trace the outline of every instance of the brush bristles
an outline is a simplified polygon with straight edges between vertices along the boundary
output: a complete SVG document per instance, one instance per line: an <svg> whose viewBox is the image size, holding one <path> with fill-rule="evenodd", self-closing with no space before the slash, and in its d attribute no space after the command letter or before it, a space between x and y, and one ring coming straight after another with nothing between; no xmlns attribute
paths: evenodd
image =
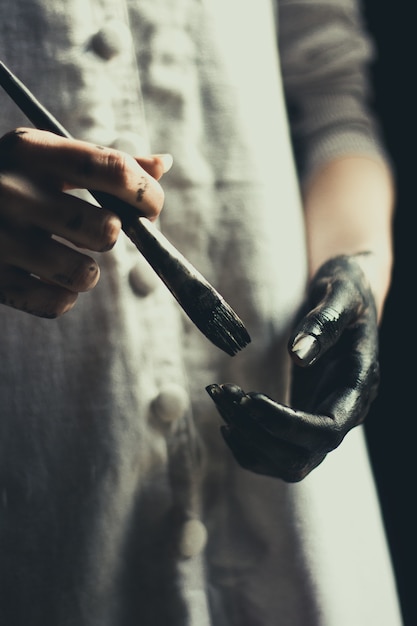
<svg viewBox="0 0 417 626"><path fill-rule="evenodd" d="M213 313L213 320L206 330L206 334L216 346L232 356L236 354L252 341L243 323L237 315L223 304L217 307Z"/></svg>
<svg viewBox="0 0 417 626"><path fill-rule="evenodd" d="M193 297L186 297L182 292L182 297L178 298L176 294L177 300L190 318L206 337L215 345L231 356L236 354L252 341L242 321L233 310L215 290L211 286L199 284L194 286L194 292Z"/></svg>
<svg viewBox="0 0 417 626"><path fill-rule="evenodd" d="M251 340L242 321L220 294L213 287L196 269L163 235L149 220L136 216L123 226L126 233L148 261L171 292L190 319L205 336L215 345L231 356L243 349Z"/></svg>

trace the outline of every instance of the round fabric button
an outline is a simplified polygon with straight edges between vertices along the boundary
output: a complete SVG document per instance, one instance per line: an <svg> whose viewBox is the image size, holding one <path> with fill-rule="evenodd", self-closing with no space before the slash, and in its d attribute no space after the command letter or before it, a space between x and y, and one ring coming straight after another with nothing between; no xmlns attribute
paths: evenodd
<svg viewBox="0 0 417 626"><path fill-rule="evenodd" d="M160 392L153 402L152 407L155 417L165 424L170 424L183 417L189 405L189 397L185 389L177 383L168 383L161 388Z"/></svg>
<svg viewBox="0 0 417 626"><path fill-rule="evenodd" d="M107 23L92 37L91 42L92 48L97 55L106 60L109 60L124 51L127 50L131 43L131 37L130 32L126 24L120 21L112 20Z"/></svg>
<svg viewBox="0 0 417 626"><path fill-rule="evenodd" d="M191 558L197 556L205 547L207 540L207 530L203 523L197 519L190 519L185 522L182 529L179 546L180 555L184 558Z"/></svg>
<svg viewBox="0 0 417 626"><path fill-rule="evenodd" d="M136 262L134 266L130 270L128 276L129 284L133 292L140 297L145 297L154 291L157 285L158 279L154 271L144 258Z"/></svg>

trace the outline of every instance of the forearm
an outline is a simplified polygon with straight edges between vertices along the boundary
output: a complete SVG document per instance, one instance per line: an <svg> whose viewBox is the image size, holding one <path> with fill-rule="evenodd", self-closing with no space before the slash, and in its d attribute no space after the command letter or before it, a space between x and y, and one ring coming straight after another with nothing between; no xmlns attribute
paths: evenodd
<svg viewBox="0 0 417 626"><path fill-rule="evenodd" d="M384 304L390 285L392 266L392 223L394 199L394 190L391 173L388 168L382 161L360 156L349 156L336 159L325 166L305 185L304 198L310 273L312 276L322 264L330 258L343 254L350 255L365 252L370 254L360 256L358 260L368 279L375 298L379 319L381 319Z"/></svg>

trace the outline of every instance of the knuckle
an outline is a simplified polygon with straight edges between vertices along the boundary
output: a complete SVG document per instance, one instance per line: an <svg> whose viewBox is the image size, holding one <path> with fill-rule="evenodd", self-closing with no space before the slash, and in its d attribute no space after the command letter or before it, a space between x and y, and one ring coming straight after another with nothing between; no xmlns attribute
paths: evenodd
<svg viewBox="0 0 417 626"><path fill-rule="evenodd" d="M21 147L27 142L30 132L28 128L19 127L7 133L0 138L0 170L6 170L13 167L17 153Z"/></svg>
<svg viewBox="0 0 417 626"><path fill-rule="evenodd" d="M30 129L22 127L18 127L4 134L0 139L0 148L2 151L5 150L11 151L17 146L19 146L27 140L30 134Z"/></svg>
<svg viewBox="0 0 417 626"><path fill-rule="evenodd" d="M67 221L66 225L70 233L69 238L77 247L92 250L98 252L104 252L113 248L118 238L121 228L121 223L119 217L109 211L102 209L94 219L90 220L83 215L79 214Z"/></svg>
<svg viewBox="0 0 417 626"><path fill-rule="evenodd" d="M97 159L96 155L90 152L87 152L81 156L81 159L77 166L77 173L87 178L92 177L96 175L99 168L99 163Z"/></svg>
<svg viewBox="0 0 417 626"><path fill-rule="evenodd" d="M114 150L106 150L101 153L103 164L107 174L113 183L119 186L126 186L129 178L129 172L128 155Z"/></svg>
<svg viewBox="0 0 417 626"><path fill-rule="evenodd" d="M77 156L78 161L77 171L80 175L86 178L91 178L104 177L114 184L124 184L127 178L126 158L122 153L109 149L96 150L92 149L87 149Z"/></svg>
<svg viewBox="0 0 417 626"><path fill-rule="evenodd" d="M332 421L331 425L326 428L325 437L325 444L321 446L320 450L323 449L327 452L331 451L335 449L339 446L343 439L346 433L346 428L344 427L336 421Z"/></svg>
<svg viewBox="0 0 417 626"><path fill-rule="evenodd" d="M327 454L326 452L321 452L319 453L310 453L305 455L304 458L300 458L297 463L295 463L284 471L282 478L289 483L295 483L300 482L306 478L315 468L323 462Z"/></svg>

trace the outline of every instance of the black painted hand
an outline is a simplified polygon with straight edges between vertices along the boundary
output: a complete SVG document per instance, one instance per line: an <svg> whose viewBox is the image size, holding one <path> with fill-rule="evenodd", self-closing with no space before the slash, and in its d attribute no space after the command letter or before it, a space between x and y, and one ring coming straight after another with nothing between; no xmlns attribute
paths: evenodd
<svg viewBox="0 0 417 626"><path fill-rule="evenodd" d="M336 448L351 429L363 421L377 392L379 380L377 319L373 296L355 257L340 256L324 264L311 282L305 311L289 342L289 351L294 362L294 371L291 407L276 402L262 393L254 392L246 393L235 384L210 385L207 389L225 423L221 432L240 466L257 473L281 478L289 482L300 481L322 462L328 452Z"/></svg>

